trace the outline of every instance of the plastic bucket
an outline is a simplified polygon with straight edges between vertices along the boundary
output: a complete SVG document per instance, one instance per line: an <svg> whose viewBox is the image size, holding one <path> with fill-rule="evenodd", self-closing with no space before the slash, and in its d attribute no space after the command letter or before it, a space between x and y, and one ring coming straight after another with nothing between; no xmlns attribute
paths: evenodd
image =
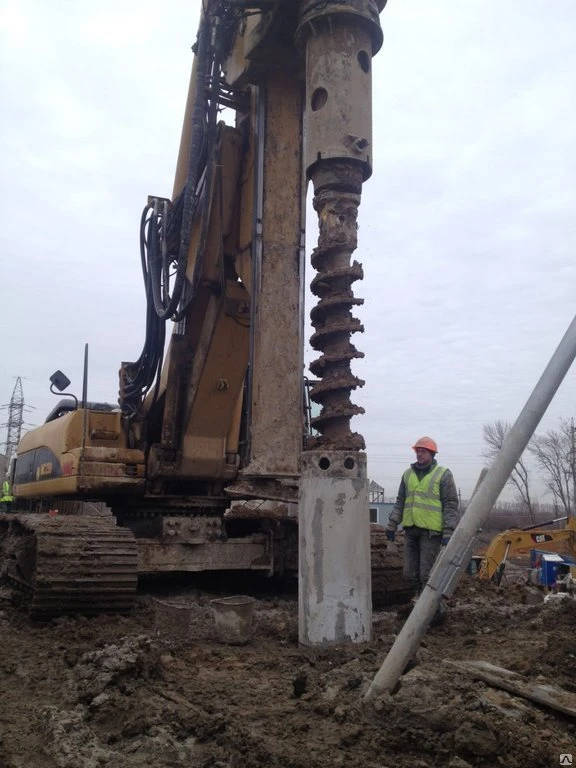
<svg viewBox="0 0 576 768"><path fill-rule="evenodd" d="M216 635L219 642L234 645L241 645L249 642L252 632L255 600L248 596L233 596L213 599L210 603L214 613L216 631Z"/></svg>
<svg viewBox="0 0 576 768"><path fill-rule="evenodd" d="M156 631L158 635L173 638L185 639L189 637L191 627L192 605L181 603L172 603L156 599L154 601Z"/></svg>

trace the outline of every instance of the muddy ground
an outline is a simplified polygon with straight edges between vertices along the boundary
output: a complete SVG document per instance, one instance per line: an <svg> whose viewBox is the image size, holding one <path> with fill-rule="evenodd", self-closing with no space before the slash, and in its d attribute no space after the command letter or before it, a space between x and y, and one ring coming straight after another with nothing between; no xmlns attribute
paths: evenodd
<svg viewBox="0 0 576 768"><path fill-rule="evenodd" d="M545 602L539 589L509 579L504 586L482 585L466 575L450 602L444 623L430 629L409 672L394 695L385 694L370 705L362 704L362 694L380 666L410 608L405 606L375 611L371 644L323 649L300 647L297 640L297 601L296 594L270 595L249 587L256 600L253 638L244 646L224 645L217 640L210 599L220 593L196 581L146 584L131 615L122 617L64 618L36 624L7 600L0 601L0 765L4 768L276 768L429 768L433 766L535 768L560 765L560 755L572 753L576 765L576 720L475 680L449 664L449 660L484 660L576 693L576 600L567 599ZM157 626L158 601L187 606L191 622L188 637L178 637L181 627L162 618Z"/></svg>

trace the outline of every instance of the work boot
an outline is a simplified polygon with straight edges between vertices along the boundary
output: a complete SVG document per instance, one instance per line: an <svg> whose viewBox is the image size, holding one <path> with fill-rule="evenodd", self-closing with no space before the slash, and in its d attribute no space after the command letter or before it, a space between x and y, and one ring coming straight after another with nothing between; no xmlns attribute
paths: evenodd
<svg viewBox="0 0 576 768"><path fill-rule="evenodd" d="M441 601L438 607L436 612L432 618L429 626L436 626L440 624L444 621L446 617L447 609L444 601Z"/></svg>

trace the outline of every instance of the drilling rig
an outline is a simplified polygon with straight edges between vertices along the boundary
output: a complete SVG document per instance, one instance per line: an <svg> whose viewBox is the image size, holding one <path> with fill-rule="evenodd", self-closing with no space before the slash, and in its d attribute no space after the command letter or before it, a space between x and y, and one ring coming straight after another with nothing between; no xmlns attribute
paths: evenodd
<svg viewBox="0 0 576 768"><path fill-rule="evenodd" d="M351 372L351 362L364 356L350 341L364 327L351 313L362 301L351 288L363 275L362 266L351 258L357 246L357 219L363 183L372 175L372 59L384 41L379 17L387 0L205 0L197 36L172 197L149 196L140 227L141 262L147 301L145 342L139 360L120 364L119 407L87 401L87 371L81 401L64 399L41 427L26 434L19 445L13 480L16 500L30 512L2 519L4 578L27 594L37 614L127 609L134 593L138 573L234 570L276 574L300 569L300 640L306 643L368 640L370 629L370 546L364 438L351 430L351 419L364 410L351 402L351 392L364 383ZM311 256L314 332L309 343L320 355L311 365L310 399L321 407L308 434L304 428L304 377L305 207L307 182L312 184L320 238ZM64 513L89 500L101 500L111 507L113 520ZM218 120L223 108L234 114L233 125ZM173 324L165 355L168 320ZM262 500L261 506L241 503L251 499ZM58 516L36 514L58 508ZM299 515L289 514L298 502Z"/></svg>

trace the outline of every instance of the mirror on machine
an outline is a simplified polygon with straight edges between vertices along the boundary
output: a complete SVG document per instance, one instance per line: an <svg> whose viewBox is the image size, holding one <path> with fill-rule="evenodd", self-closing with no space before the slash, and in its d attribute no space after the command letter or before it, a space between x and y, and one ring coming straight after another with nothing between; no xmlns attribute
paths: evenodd
<svg viewBox="0 0 576 768"><path fill-rule="evenodd" d="M70 386L71 382L65 374L62 371L58 370L50 376L51 387L50 388L52 392L52 387L55 387L60 393L66 389Z"/></svg>
<svg viewBox="0 0 576 768"><path fill-rule="evenodd" d="M70 386L71 382L65 374L62 371L58 370L50 376L50 391L56 395L62 392ZM79 404L78 399L74 394L67 392L66 395L73 399L75 404L73 408L67 408L68 411L77 409ZM53 411L47 420L52 420L56 417ZM54 390L58 390L58 393Z"/></svg>

